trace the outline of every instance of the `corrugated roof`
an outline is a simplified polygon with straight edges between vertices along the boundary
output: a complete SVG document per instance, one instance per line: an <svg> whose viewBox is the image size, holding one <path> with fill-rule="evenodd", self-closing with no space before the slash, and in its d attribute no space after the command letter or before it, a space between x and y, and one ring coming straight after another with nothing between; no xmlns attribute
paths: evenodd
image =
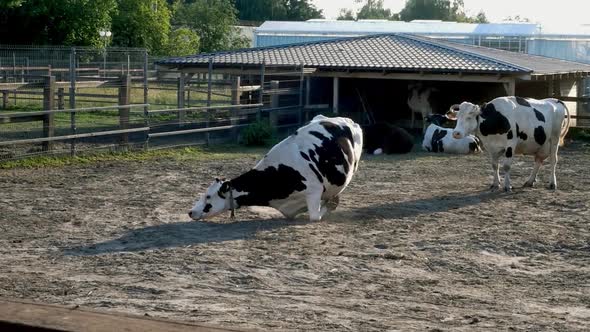
<svg viewBox="0 0 590 332"><path fill-rule="evenodd" d="M398 34L387 34L329 40L325 41L238 50L167 59L157 62L163 65L189 67L202 67L207 66L210 57L216 67L223 66L259 66L264 62L270 66L298 66L302 64L307 67L335 70L414 71L439 72L504 73L530 73L528 66L518 65L481 54L465 50L430 39Z"/></svg>
<svg viewBox="0 0 590 332"><path fill-rule="evenodd" d="M443 35L490 35L513 36L533 36L539 34L539 27L533 23L490 23L482 24L435 21L406 22L400 21L374 20L347 21L343 20L310 20L308 21L266 21L259 27L255 29L255 34L266 35L271 34L298 34L331 35L359 36L368 34L401 33Z"/></svg>

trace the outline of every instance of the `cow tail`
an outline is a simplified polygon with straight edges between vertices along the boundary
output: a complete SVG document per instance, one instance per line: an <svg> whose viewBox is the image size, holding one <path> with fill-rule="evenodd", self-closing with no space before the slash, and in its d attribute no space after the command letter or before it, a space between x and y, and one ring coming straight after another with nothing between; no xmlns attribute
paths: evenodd
<svg viewBox="0 0 590 332"><path fill-rule="evenodd" d="M570 128L571 123L571 119L570 112L568 108L563 102L562 105L564 106L565 112L565 126L563 122L562 121L561 131L559 141L559 146L563 146L565 137L567 134Z"/></svg>

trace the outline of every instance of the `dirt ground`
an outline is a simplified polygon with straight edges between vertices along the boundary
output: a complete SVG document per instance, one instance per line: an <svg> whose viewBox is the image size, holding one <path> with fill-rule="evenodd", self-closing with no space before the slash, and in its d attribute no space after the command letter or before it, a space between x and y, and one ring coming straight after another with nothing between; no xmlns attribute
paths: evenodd
<svg viewBox="0 0 590 332"><path fill-rule="evenodd" d="M401 156L364 156L357 175L342 195L340 208L322 222L310 223L303 217L290 223L268 208L239 209L236 222L229 222L227 214L209 223L189 222L186 213L199 192L217 175L234 176L254 165L257 155L237 160L114 162L58 168L0 170L0 296L119 311L238 328L269 330L410 331L586 331L590 330L590 145L574 142L560 152L557 193L545 189L548 168L541 169L542 182L535 189L520 189L533 165L531 158L518 157L513 166L514 193L488 193L492 175L485 156L440 156L417 153Z"/></svg>

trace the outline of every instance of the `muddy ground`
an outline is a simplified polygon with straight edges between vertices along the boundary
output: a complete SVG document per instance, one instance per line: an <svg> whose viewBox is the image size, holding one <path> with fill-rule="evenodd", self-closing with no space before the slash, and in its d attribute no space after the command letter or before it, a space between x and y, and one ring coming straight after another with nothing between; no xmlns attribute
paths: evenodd
<svg viewBox="0 0 590 332"><path fill-rule="evenodd" d="M589 331L590 323L590 146L575 142L561 151L557 193L545 189L546 180L535 189L517 189L511 194L486 192L492 176L485 156L434 156L419 152L399 157L364 157L357 174L342 196L339 209L322 222L309 223L303 217L289 223L267 208L238 210L238 221L230 223L227 214L211 223L189 222L186 213L198 191L216 175L234 176L255 164L257 154L240 160L113 162L58 168L0 170L0 296L118 311L231 327L268 330L437 331ZM513 167L513 182L520 187L533 166L530 158L519 157ZM541 169L542 180L547 179L548 169Z"/></svg>

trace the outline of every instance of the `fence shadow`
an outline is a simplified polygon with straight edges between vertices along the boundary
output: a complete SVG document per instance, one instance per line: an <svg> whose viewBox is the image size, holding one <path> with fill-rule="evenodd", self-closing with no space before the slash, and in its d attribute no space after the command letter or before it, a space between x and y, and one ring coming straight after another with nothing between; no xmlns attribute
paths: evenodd
<svg viewBox="0 0 590 332"><path fill-rule="evenodd" d="M215 243L252 238L257 232L304 224L308 222L304 219L290 220L278 220L269 219L263 220L243 221L223 224L200 222L174 222L141 228L132 230L118 238L98 243L64 249L64 255L79 256L87 256L121 252L133 252L154 249L161 249L211 243Z"/></svg>

